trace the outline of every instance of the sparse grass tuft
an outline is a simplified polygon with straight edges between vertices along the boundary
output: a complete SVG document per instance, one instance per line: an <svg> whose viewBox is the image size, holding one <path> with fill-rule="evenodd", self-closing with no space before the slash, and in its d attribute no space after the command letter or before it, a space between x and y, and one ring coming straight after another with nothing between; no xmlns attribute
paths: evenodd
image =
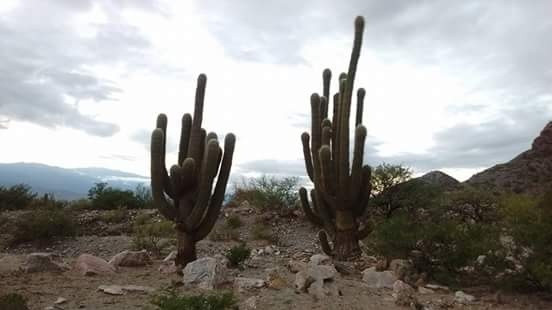
<svg viewBox="0 0 552 310"><path fill-rule="evenodd" d="M233 247L227 251L226 256L228 259L232 267L240 267L243 262L248 258L249 258L251 253L251 249L247 247L243 242L242 244Z"/></svg>
<svg viewBox="0 0 552 310"><path fill-rule="evenodd" d="M178 296L174 290L165 290L164 294L154 296L150 303L154 305L160 310L217 310L238 309L237 304L237 300L232 292L216 293L208 295L203 294L188 296Z"/></svg>
<svg viewBox="0 0 552 310"><path fill-rule="evenodd" d="M234 214L232 214L226 218L226 226L231 229L236 229L242 226L243 224L242 220L241 219L238 215Z"/></svg>
<svg viewBox="0 0 552 310"><path fill-rule="evenodd" d="M132 247L135 250L140 250L144 249L156 255L161 255L166 254L168 247L172 244L174 244L175 232L174 226L172 222L164 219L151 219L151 217L146 215L141 215L136 218L133 226Z"/></svg>

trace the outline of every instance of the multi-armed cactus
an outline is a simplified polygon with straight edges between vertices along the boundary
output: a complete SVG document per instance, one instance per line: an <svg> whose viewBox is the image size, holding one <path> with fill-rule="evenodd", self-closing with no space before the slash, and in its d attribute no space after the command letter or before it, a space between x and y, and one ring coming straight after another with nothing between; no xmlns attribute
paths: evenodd
<svg viewBox="0 0 552 310"><path fill-rule="evenodd" d="M311 96L311 129L312 139L307 132L302 134L303 149L307 173L314 185L314 189L310 191L311 199L309 204L306 188L301 188L299 192L302 205L306 216L314 223L324 228L319 234L321 245L324 252L341 260L352 258L360 254L358 240L367 236L371 230L367 225L361 229L361 220L367 207L371 189L371 168L367 165L363 166L364 146L367 133L366 129L362 124L363 102L365 94L364 88L357 91L357 102L353 156L351 165L349 156L350 148L349 122L353 89L356 70L361 48L364 25L364 19L360 16L355 19L355 37L348 72L339 76L339 91L333 97L333 112L332 119L328 119L328 106L330 90L331 71L327 68L323 73L323 97L315 93ZM328 241L329 234L333 244L333 250Z"/></svg>
<svg viewBox="0 0 552 310"><path fill-rule="evenodd" d="M196 259L196 242L206 237L213 227L219 215L230 173L235 143L235 136L231 133L226 135L224 145L224 155L219 145L217 135L213 133L206 134L205 129L201 129L206 82L206 76L202 74L198 77L193 118L190 114L185 114L182 119L182 123L178 159L178 163L172 166L168 174L165 164L167 117L163 114L158 115L156 129L152 132L151 143L151 179L152 195L156 206L162 215L176 224L177 240L177 255L175 261L176 265L182 268L188 263ZM218 172L218 176L213 193L213 183Z"/></svg>

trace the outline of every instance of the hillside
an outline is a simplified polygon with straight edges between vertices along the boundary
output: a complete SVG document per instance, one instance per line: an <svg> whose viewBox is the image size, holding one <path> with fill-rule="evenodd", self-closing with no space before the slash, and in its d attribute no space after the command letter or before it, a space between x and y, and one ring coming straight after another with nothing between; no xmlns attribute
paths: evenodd
<svg viewBox="0 0 552 310"><path fill-rule="evenodd" d="M534 140L530 149L520 154L513 159L506 163L499 164L481 172L476 174L465 182L468 184L499 192L504 192L527 193L536 194L541 193L552 188L552 122L549 122Z"/></svg>
<svg viewBox="0 0 552 310"><path fill-rule="evenodd" d="M52 193L59 199L76 199L86 197L88 191L96 182L108 182L111 186L123 189L133 189L140 183L145 183L149 182L149 178L138 175L120 171L101 168L83 168L69 169L34 163L12 163L10 164L0 164L0 186L9 186L22 183L26 184L32 187L33 191L40 193Z"/></svg>

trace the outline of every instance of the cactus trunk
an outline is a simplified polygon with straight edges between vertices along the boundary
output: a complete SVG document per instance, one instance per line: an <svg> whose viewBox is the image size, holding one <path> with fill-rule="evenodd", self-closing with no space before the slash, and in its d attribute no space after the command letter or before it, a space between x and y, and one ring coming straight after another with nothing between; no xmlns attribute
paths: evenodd
<svg viewBox="0 0 552 310"><path fill-rule="evenodd" d="M175 260L175 264L179 270L185 267L188 263L193 261L197 259L196 248L196 243L193 237L184 231L177 229L177 254Z"/></svg>

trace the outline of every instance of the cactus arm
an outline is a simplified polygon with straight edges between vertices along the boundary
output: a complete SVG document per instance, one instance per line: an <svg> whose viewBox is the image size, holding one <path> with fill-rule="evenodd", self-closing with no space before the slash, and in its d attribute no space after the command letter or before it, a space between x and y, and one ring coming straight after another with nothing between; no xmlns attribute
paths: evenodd
<svg viewBox="0 0 552 310"><path fill-rule="evenodd" d="M218 162L220 150L217 140L210 140L207 149L205 156L204 163L201 169L201 175L197 199L190 214L185 221L185 226L189 231L194 230L199 226L207 208L212 188L213 181L220 163Z"/></svg>
<svg viewBox="0 0 552 310"><path fill-rule="evenodd" d="M214 226L217 220L224 198L226 187L228 182L231 169L236 139L234 134L230 133L225 136L224 152L219 174L209 207L205 216L197 230L194 238L198 241L206 237Z"/></svg>
<svg viewBox="0 0 552 310"><path fill-rule="evenodd" d="M355 31L353 44L353 48L351 54L349 66L347 74L347 84L345 90L345 96L344 100L350 104L352 98L352 94L354 86L354 82L359 58L362 44L362 40L364 28L364 17L358 16L355 20ZM349 119L349 116L346 117Z"/></svg>
<svg viewBox="0 0 552 310"><path fill-rule="evenodd" d="M163 133L163 138L160 151L161 163L162 164L163 182L164 190L171 199L175 198L171 185L170 177L167 171L165 160L166 156L166 136L167 122L168 122L166 114L159 114L156 121L156 127L161 129Z"/></svg>
<svg viewBox="0 0 552 310"><path fill-rule="evenodd" d="M320 119L323 120L327 118L328 110L328 99L325 97L320 97Z"/></svg>
<svg viewBox="0 0 552 310"><path fill-rule="evenodd" d="M323 72L323 97L325 97L329 102L330 98L329 96L330 92L330 86L332 74L330 69L328 68L326 68ZM324 118L327 117L327 114L323 116ZM326 113L328 112L326 109Z"/></svg>
<svg viewBox="0 0 552 310"><path fill-rule="evenodd" d="M356 117L355 126L362 124L363 112L365 94L366 94L364 87L357 90L357 104Z"/></svg>
<svg viewBox="0 0 552 310"><path fill-rule="evenodd" d="M359 201L354 211L354 215L357 217L364 217L368 204L371 193L372 186L371 185L371 168L368 164L362 167L362 183Z"/></svg>
<svg viewBox="0 0 552 310"><path fill-rule="evenodd" d="M313 165L310 147L310 137L308 133L304 132L301 136L302 144L303 148L303 152L307 174L312 182L314 180Z"/></svg>
<svg viewBox="0 0 552 310"><path fill-rule="evenodd" d="M300 201L301 199L301 205L306 216L312 223L318 226L322 226L323 224L321 218L315 213L314 202L314 200L312 208L308 201L307 192L305 188L301 187L299 191Z"/></svg>
<svg viewBox="0 0 552 310"><path fill-rule="evenodd" d="M351 176L350 197L350 201L356 201L359 195L361 190L363 190L362 185L362 181L363 173L362 166L364 154L364 148L367 132L365 127L361 125L358 125L355 131L355 140L353 156L353 160Z"/></svg>
<svg viewBox="0 0 552 310"><path fill-rule="evenodd" d="M194 111L192 125L189 142L188 149L189 153L187 157L193 158L196 163L201 163L203 149L202 144L204 143L205 135L202 136L202 127L203 111L205 92L207 78L204 74L200 74L197 80L197 85L195 99ZM198 165L197 168L201 167L201 165Z"/></svg>
<svg viewBox="0 0 552 310"><path fill-rule="evenodd" d="M192 122L192 118L190 114L187 113L183 115L181 123L181 133L179 147L178 161L178 165L182 165L187 156L188 150L188 145L190 137L190 134Z"/></svg>
<svg viewBox="0 0 552 310"><path fill-rule="evenodd" d="M338 122L339 100L339 93L336 93L333 97L333 107L332 124L333 128L332 133L332 146L331 144L332 150L332 159L335 160L336 150L337 145L336 142L336 136L338 128L337 126Z"/></svg>
<svg viewBox="0 0 552 310"><path fill-rule="evenodd" d="M161 214L170 220L174 220L176 217L176 208L166 200L164 192L164 176L166 173L163 163L164 162L163 151L164 132L161 128L157 128L152 132L151 143L151 177L152 197L156 206Z"/></svg>
<svg viewBox="0 0 552 310"><path fill-rule="evenodd" d="M311 129L312 135L311 140L312 146L311 150L313 154L312 158L313 162L314 174L314 182L317 182L316 176L319 172L320 166L319 160L317 154L321 146L321 129L320 98L318 94L315 93L311 95L311 104L312 118Z"/></svg>
<svg viewBox="0 0 552 310"><path fill-rule="evenodd" d="M324 253L329 256L333 256L334 255L334 251L332 250L330 245L328 241L328 237L326 232L322 230L320 232L319 230L318 236L320 241L321 247Z"/></svg>

